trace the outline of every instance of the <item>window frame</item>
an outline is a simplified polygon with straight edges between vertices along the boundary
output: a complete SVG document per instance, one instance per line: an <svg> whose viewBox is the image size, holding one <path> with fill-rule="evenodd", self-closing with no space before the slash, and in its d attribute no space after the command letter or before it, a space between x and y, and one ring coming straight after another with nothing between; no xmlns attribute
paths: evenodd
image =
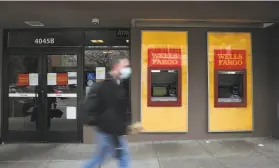
<svg viewBox="0 0 279 168"><path fill-rule="evenodd" d="M217 108L232 108L247 107L247 74L246 70L215 70L214 75L214 107ZM242 102L218 102L218 92L219 94L218 88L218 84L219 80L218 79L220 72L223 74L225 74L227 72L234 72L243 74L243 81L242 79L243 85L243 95Z"/></svg>

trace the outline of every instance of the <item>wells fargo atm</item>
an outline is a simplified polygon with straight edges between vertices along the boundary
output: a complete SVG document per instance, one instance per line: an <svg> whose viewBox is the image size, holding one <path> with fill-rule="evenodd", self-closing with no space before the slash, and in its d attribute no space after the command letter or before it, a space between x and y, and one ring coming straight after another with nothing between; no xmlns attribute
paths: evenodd
<svg viewBox="0 0 279 168"><path fill-rule="evenodd" d="M181 49L173 48L149 48L148 51L148 93L148 100L147 105L150 107L154 107L181 106L181 58L182 52L181 54Z"/></svg>
<svg viewBox="0 0 279 168"><path fill-rule="evenodd" d="M224 108L247 107L247 85L246 62L246 51L244 50L219 49L218 49L217 48L214 52L214 105L217 109L219 107Z"/></svg>

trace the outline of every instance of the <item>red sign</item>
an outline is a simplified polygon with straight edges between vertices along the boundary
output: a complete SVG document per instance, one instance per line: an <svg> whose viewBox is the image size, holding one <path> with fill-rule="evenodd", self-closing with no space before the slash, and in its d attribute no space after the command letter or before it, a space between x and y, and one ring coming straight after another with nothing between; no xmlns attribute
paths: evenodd
<svg viewBox="0 0 279 168"><path fill-rule="evenodd" d="M28 86L29 84L29 74L18 74L17 83L18 86Z"/></svg>
<svg viewBox="0 0 279 168"><path fill-rule="evenodd" d="M223 69L227 70L231 69L232 70L241 70L246 69L246 51L244 50L232 50L222 49L220 50L214 50L214 65L215 69L218 69L223 70Z"/></svg>
<svg viewBox="0 0 279 168"><path fill-rule="evenodd" d="M68 77L67 73L57 73L56 78L56 84L59 85L67 85L68 83Z"/></svg>
<svg viewBox="0 0 279 168"><path fill-rule="evenodd" d="M181 65L181 56L182 54L181 49L171 48L152 48L148 49L148 66L151 67L180 67Z"/></svg>

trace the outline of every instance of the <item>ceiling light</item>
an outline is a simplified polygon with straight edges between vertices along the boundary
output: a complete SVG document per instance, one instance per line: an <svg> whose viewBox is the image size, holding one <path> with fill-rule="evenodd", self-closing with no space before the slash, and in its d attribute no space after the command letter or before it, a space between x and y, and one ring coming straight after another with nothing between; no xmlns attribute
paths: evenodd
<svg viewBox="0 0 279 168"><path fill-rule="evenodd" d="M103 51L103 53L108 54L113 53L110 51Z"/></svg>
<svg viewBox="0 0 279 168"><path fill-rule="evenodd" d="M127 43L129 43L129 40L126 40Z"/></svg>
<svg viewBox="0 0 279 168"><path fill-rule="evenodd" d="M102 40L91 40L92 43L104 43L104 41Z"/></svg>
<svg viewBox="0 0 279 168"><path fill-rule="evenodd" d="M263 23L263 28L266 28L271 26L275 23Z"/></svg>
<svg viewBox="0 0 279 168"><path fill-rule="evenodd" d="M44 25L44 24L38 21L26 21L24 22L30 26L35 27L43 27Z"/></svg>

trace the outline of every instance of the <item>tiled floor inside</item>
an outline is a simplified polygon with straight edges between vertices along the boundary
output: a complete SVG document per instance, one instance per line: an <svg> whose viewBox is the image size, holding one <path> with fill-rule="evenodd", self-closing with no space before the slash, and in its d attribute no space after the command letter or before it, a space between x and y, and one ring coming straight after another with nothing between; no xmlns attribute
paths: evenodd
<svg viewBox="0 0 279 168"><path fill-rule="evenodd" d="M155 142L133 143L130 144L130 151L132 155L132 168L279 168L279 141L271 139L262 139L256 138L254 139L239 139L221 140L199 141L173 141ZM63 167L72 168L79 168L84 160L88 159L96 147L94 145L76 144L5 144L0 146L0 168L59 168ZM107 160L101 168L117 168L117 163L113 160Z"/></svg>

